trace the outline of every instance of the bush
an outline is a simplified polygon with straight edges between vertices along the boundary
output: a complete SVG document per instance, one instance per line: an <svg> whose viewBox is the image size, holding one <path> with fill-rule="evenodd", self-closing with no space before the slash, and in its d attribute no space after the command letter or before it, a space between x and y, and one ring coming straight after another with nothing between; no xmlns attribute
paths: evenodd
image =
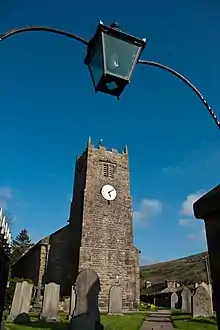
<svg viewBox="0 0 220 330"><path fill-rule="evenodd" d="M12 303L14 293L16 285L16 283L26 281L29 283L33 283L32 280L21 278L11 278L13 279L9 279L9 285L6 290L5 301L4 309L7 310L9 309Z"/></svg>
<svg viewBox="0 0 220 330"><path fill-rule="evenodd" d="M138 307L139 311L146 311L147 308L147 304L144 302L140 302L139 309Z"/></svg>
<svg viewBox="0 0 220 330"><path fill-rule="evenodd" d="M147 304L147 306L146 306L148 310L154 311L155 309L156 311L156 306L153 304Z"/></svg>

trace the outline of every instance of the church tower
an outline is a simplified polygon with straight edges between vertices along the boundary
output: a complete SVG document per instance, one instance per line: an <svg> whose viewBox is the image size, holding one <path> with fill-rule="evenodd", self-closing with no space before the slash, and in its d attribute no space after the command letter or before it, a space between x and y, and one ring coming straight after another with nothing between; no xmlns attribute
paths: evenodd
<svg viewBox="0 0 220 330"><path fill-rule="evenodd" d="M99 275L101 286L99 304L101 311L106 311L108 308L109 291L112 286L119 285L122 287L123 297L123 311L131 311L136 309L139 302L140 289L139 284L140 280L139 275L139 252L133 245L132 202L130 194L130 181L127 146L121 154L115 149L107 150L103 145L96 148L92 145L89 137L87 148L83 153L76 161L74 186L70 214L70 224L72 236L70 239L71 253L72 260L75 261L71 271L73 281L75 281L78 271L84 268L91 268Z"/></svg>

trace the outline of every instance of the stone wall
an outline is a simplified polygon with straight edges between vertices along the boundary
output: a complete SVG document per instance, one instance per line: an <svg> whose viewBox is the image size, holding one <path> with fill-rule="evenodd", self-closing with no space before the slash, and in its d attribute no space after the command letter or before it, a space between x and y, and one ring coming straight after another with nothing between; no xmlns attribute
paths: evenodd
<svg viewBox="0 0 220 330"><path fill-rule="evenodd" d="M137 282L136 279L136 260L132 258L130 250L111 249L96 249L81 247L80 252L80 269L86 268L90 268L94 270L99 275L100 279L101 287L101 291L99 297L99 304L101 311L107 311L108 307L108 301L109 291L112 286L118 285L122 286L123 292L123 310L135 310L139 301L138 286L136 287Z"/></svg>
<svg viewBox="0 0 220 330"><path fill-rule="evenodd" d="M123 153L119 153L115 150L109 151L102 147L98 149L95 148L89 143L87 151L78 159L76 167L74 196L71 211L70 222L78 229L73 232L74 239L78 242L81 236L81 246L79 251L75 245L75 255L80 252L79 267L80 270L87 267L94 269L98 274L101 281L100 308L105 311L108 306L108 296L109 290L112 285L119 284L123 286L123 310L134 310L139 302L139 260L138 251L134 248L133 243L132 208L132 200L130 194L130 184L127 149ZM101 189L104 184L111 184L116 188L117 196L115 200L109 202L104 199L100 193ZM104 174L103 170L104 164L110 165L114 168L111 176ZM76 235L79 237L75 239Z"/></svg>
<svg viewBox="0 0 220 330"><path fill-rule="evenodd" d="M48 239L48 243L44 244L41 244L40 262L39 275L38 282L39 286L41 283L41 285L45 283L45 273L47 265L47 262L49 250L50 245L49 244L49 237ZM31 260L30 262L32 262Z"/></svg>
<svg viewBox="0 0 220 330"><path fill-rule="evenodd" d="M87 150L78 158L77 156L75 167L75 174L74 178L73 195L70 210L70 214L69 221L70 225L69 246L69 259L73 260L70 266L71 270L70 269L72 283L75 283L77 276L79 268L79 256L81 243L82 227L83 216L84 204L84 195L86 179L87 163Z"/></svg>

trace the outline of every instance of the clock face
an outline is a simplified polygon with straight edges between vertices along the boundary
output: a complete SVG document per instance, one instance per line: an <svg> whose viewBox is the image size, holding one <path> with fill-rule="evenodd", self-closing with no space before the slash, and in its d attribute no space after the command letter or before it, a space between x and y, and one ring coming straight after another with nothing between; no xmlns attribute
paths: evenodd
<svg viewBox="0 0 220 330"><path fill-rule="evenodd" d="M101 190L101 195L102 193L103 198L109 201L111 201L115 199L117 194L116 191L116 190L113 186L109 185L104 185Z"/></svg>

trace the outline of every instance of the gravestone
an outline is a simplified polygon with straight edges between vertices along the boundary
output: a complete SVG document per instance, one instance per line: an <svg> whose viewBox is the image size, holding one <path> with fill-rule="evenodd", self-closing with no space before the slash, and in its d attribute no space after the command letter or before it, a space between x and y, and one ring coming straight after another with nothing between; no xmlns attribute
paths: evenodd
<svg viewBox="0 0 220 330"><path fill-rule="evenodd" d="M75 288L76 292L76 303L72 318L71 317L70 328L76 330L83 330L81 329L90 330L97 330L103 328L100 322L100 314L98 306L98 299L100 288L100 283L98 275L94 271L90 269L83 269L77 276Z"/></svg>
<svg viewBox="0 0 220 330"><path fill-rule="evenodd" d="M7 321L11 321L10 322L14 321L14 323L28 323L30 319L29 318L29 313L33 288L33 284L31 284L25 281L21 282L23 283L16 283L16 286L13 298L12 306L10 312L9 317L8 315Z"/></svg>
<svg viewBox="0 0 220 330"><path fill-rule="evenodd" d="M65 298L64 301L63 306L63 310L65 313L69 313L70 305L70 298Z"/></svg>
<svg viewBox="0 0 220 330"><path fill-rule="evenodd" d="M35 287L35 291L34 298L35 296L35 301L32 307L32 312L34 312L38 314L39 315L40 315L42 308L42 304L43 298L41 294L42 292L42 287L40 283L39 285Z"/></svg>
<svg viewBox="0 0 220 330"><path fill-rule="evenodd" d="M17 282L16 284L14 293L11 307L10 312L10 313L7 318L7 321L12 322L19 313L20 309L21 299L22 293L22 289L21 282Z"/></svg>
<svg viewBox="0 0 220 330"><path fill-rule="evenodd" d="M201 285L199 286L198 286L193 297L193 317L206 317L211 316L213 315L213 311L212 306L211 297L209 293L205 287Z"/></svg>
<svg viewBox="0 0 220 330"><path fill-rule="evenodd" d="M113 286L110 288L109 295L109 304L108 313L111 314L121 315L122 313L122 288L119 286Z"/></svg>
<svg viewBox="0 0 220 330"><path fill-rule="evenodd" d="M55 283L50 283L45 285L43 302L43 306L41 315L41 319L44 319L49 322L57 321L58 319L59 302L60 290L60 285L59 285Z"/></svg>
<svg viewBox="0 0 220 330"><path fill-rule="evenodd" d="M73 313L75 309L76 301L76 297L75 286L72 286L71 289L71 293L69 307L68 314L68 318L70 321L72 314L73 316Z"/></svg>
<svg viewBox="0 0 220 330"><path fill-rule="evenodd" d="M1 323L0 321L0 330L5 330L6 329L5 322L6 321L2 321Z"/></svg>
<svg viewBox="0 0 220 330"><path fill-rule="evenodd" d="M176 309L176 305L178 302L178 294L177 296L176 292L173 292L171 295L171 307L169 308L174 309Z"/></svg>
<svg viewBox="0 0 220 330"><path fill-rule="evenodd" d="M191 308L191 292L189 288L185 287L184 287L181 293L182 301L182 306L181 308L182 312L187 313L191 313L192 309Z"/></svg>
<svg viewBox="0 0 220 330"><path fill-rule="evenodd" d="M64 301L60 301L58 307L58 311L60 312L64 312Z"/></svg>
<svg viewBox="0 0 220 330"><path fill-rule="evenodd" d="M212 296L213 298L212 284L211 283L207 284L204 282L202 282L201 285L205 288L207 288L205 289L209 292L211 299L211 307L213 311L213 301Z"/></svg>
<svg viewBox="0 0 220 330"><path fill-rule="evenodd" d="M207 284L204 282L203 282L199 285L203 286L209 293L211 297L212 295L212 285L211 284Z"/></svg>
<svg viewBox="0 0 220 330"><path fill-rule="evenodd" d="M19 314L17 316L14 321L14 323L18 324L22 324L29 323L30 321L29 313L30 309L31 300L33 289L33 284L31 284L25 281L23 281L21 285L23 288L22 292L22 296Z"/></svg>

